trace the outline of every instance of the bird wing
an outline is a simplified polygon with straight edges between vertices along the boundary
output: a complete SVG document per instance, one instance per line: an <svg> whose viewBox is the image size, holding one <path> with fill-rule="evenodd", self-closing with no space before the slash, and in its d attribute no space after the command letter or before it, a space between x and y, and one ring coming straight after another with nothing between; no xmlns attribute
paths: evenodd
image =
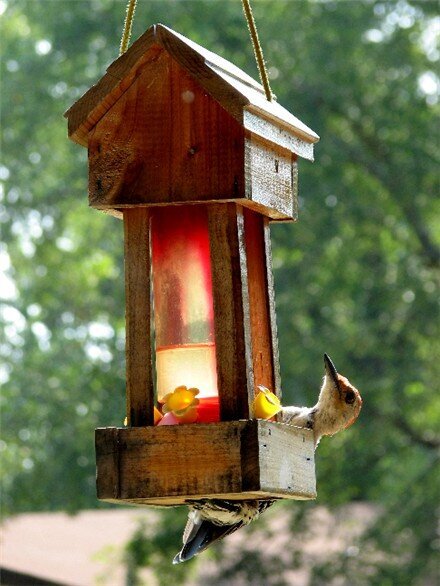
<svg viewBox="0 0 440 586"><path fill-rule="evenodd" d="M245 519L244 510L250 508L245 506L243 502L237 501L207 500L195 503L189 513L187 523L183 535L183 546L180 552L175 556L173 563L176 564L190 559L203 551L215 542L233 533L250 522L251 518ZM267 500L255 502L255 516L257 516L273 504L274 500ZM241 512L243 515L243 520L238 520Z"/></svg>
<svg viewBox="0 0 440 586"><path fill-rule="evenodd" d="M217 525L210 521L201 519L196 521L193 519L188 518L187 527L186 525L183 539L184 543L181 551L177 554L173 560L173 565L190 559L203 551L216 541L223 538L239 529L243 526L242 522L231 525Z"/></svg>
<svg viewBox="0 0 440 586"><path fill-rule="evenodd" d="M316 412L314 408L310 409L311 408L303 407L289 406L283 408L281 412L281 419L283 423L300 427L313 428L313 421L315 413Z"/></svg>

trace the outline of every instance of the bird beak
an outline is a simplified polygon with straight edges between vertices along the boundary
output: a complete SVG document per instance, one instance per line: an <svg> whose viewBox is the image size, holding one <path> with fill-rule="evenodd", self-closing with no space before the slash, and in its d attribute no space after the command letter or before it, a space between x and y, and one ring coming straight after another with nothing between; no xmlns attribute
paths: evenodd
<svg viewBox="0 0 440 586"><path fill-rule="evenodd" d="M338 389L339 391L339 386L338 375L337 371L332 361L328 355L324 353L324 359L326 375L333 381Z"/></svg>

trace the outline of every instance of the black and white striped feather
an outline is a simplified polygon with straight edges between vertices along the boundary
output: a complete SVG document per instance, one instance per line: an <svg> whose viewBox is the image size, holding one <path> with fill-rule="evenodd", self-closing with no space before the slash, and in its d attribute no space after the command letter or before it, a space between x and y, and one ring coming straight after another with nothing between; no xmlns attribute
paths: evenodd
<svg viewBox="0 0 440 586"><path fill-rule="evenodd" d="M183 547L173 560L174 565L188 560L202 552L214 542L227 536L258 518L261 513L273 504L274 500L237 501L214 499L203 499L189 505L190 509L186 526L183 535Z"/></svg>

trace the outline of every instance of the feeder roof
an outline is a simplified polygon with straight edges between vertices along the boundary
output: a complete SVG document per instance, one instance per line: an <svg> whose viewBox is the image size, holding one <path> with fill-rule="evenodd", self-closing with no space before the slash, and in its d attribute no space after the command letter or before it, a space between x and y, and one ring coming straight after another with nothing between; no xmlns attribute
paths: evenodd
<svg viewBox="0 0 440 586"><path fill-rule="evenodd" d="M167 51L222 107L248 130L269 140L275 140L299 155L309 159L313 159L313 144L319 140L318 135L274 100L270 102L266 99L263 86L230 62L161 24L157 24L152 26L121 56L108 67L107 72L96 85L92 86L64 115L68 119L69 135L72 140L84 146L88 146L88 133L136 79L145 64L155 58L158 49ZM260 124L260 120L267 121L270 125Z"/></svg>

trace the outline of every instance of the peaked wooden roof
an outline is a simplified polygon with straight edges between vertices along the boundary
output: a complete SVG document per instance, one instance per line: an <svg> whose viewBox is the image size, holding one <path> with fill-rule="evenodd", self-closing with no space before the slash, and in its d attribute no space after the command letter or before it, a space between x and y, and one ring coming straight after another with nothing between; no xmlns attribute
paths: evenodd
<svg viewBox="0 0 440 586"><path fill-rule="evenodd" d="M320 139L317 134L275 101L268 101L261 85L235 65L161 24L155 24L148 29L128 50L108 67L107 72L96 85L92 86L64 115L68 120L69 138L84 146L88 146L88 133L133 82L140 72L144 64L154 59L158 50L166 50L181 66L187 70L208 93L238 121L252 132L257 132L255 118L262 118L273 124L286 134L286 146L301 156L313 159L313 144Z"/></svg>

